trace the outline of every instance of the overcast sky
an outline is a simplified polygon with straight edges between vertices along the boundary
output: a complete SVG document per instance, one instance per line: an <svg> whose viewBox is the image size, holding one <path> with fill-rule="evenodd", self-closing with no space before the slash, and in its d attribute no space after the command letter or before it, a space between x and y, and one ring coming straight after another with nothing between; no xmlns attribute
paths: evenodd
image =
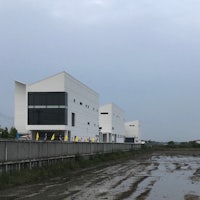
<svg viewBox="0 0 200 200"><path fill-rule="evenodd" d="M141 129L142 139L162 141L182 141L200 139L200 5L200 0L65 0L0 0L0 92L0 124L4 127L12 123L14 112L14 81L18 80L24 83L31 83L63 71L67 72L99 93L101 104L113 102L122 108L126 112L126 121L138 119L141 121Z"/></svg>

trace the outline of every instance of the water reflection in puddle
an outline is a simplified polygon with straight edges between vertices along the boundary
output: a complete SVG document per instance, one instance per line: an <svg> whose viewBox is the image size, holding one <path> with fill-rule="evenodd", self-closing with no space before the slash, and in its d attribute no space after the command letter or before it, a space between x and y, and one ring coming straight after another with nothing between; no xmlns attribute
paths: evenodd
<svg viewBox="0 0 200 200"><path fill-rule="evenodd" d="M161 156L159 157L153 158L153 162L155 162L159 163L158 169L154 171L152 171L151 175L159 178L155 183L151 190L147 199L150 200L158 200L163 199L178 200L182 200L186 194L191 194L195 195L200 196L200 181L193 182L191 178L200 165L200 158L196 157L179 157Z"/></svg>

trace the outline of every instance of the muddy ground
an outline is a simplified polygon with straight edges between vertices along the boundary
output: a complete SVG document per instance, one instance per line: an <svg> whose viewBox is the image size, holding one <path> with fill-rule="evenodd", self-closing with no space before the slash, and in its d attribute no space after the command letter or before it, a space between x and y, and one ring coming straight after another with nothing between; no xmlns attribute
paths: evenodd
<svg viewBox="0 0 200 200"><path fill-rule="evenodd" d="M193 152L173 152L159 152L146 156L142 156L122 163L108 164L103 167L95 167L88 169L79 171L73 174L69 177L60 177L35 185L27 185L0 191L0 199L61 199L65 200L76 199L85 200L102 199L113 200L124 199L147 200L160 200L164 199L175 200L200 200L200 152L195 151Z"/></svg>

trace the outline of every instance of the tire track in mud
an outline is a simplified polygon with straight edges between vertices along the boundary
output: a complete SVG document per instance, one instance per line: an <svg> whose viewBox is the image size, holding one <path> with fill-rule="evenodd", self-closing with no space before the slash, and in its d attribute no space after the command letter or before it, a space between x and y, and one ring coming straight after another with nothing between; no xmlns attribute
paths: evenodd
<svg viewBox="0 0 200 200"><path fill-rule="evenodd" d="M101 170L101 173L94 173L94 174L97 178L91 182L92 183L87 186L89 187L95 184L99 184L101 182L105 180L111 181L112 183L112 179L118 177L126 175L126 177L119 181L113 186L110 188L114 188L116 187L122 182L134 175L135 175L135 171L139 172L138 171L139 166L141 170L141 165L139 163L135 163L134 161L134 165L129 166L131 165L129 163L124 166L124 165L125 164L121 164L118 166L115 166L112 170L108 169ZM123 165L123 166L119 166L121 165Z"/></svg>
<svg viewBox="0 0 200 200"><path fill-rule="evenodd" d="M144 191L138 195L135 199L136 200L145 200L148 196L151 191L153 186L156 182L156 180L154 180L149 183L151 184L147 184L149 185L144 189Z"/></svg>
<svg viewBox="0 0 200 200"><path fill-rule="evenodd" d="M138 196L134 199L136 200L145 200L149 193L150 193L151 189L152 188L149 188L147 189Z"/></svg>
<svg viewBox="0 0 200 200"><path fill-rule="evenodd" d="M112 167L106 168L97 172L94 172L93 174L94 176L93 176L93 180L90 181L90 184L87 185L87 187L90 187L96 184L99 185L100 183L105 181L108 180L108 181L112 179L118 175L123 174L130 169L129 165L125 166L120 166L124 164L120 164L120 165L113 167L112 170L108 169ZM112 172L109 172L110 171ZM95 176L95 178L94 177Z"/></svg>
<svg viewBox="0 0 200 200"><path fill-rule="evenodd" d="M115 200L117 200L121 199L119 200L124 199L130 197L137 189L138 185L147 178L149 177L147 176L143 176L141 177L137 180L138 181L133 182L129 189L130 190L128 190L124 192L123 192L115 197Z"/></svg>
<svg viewBox="0 0 200 200"><path fill-rule="evenodd" d="M130 178L130 177L129 173L126 177L120 180L111 187L114 188L115 188L120 185L125 181Z"/></svg>
<svg viewBox="0 0 200 200"><path fill-rule="evenodd" d="M116 199L125 199L129 197L132 198L133 195L134 197L133 199L137 200L141 200L146 199L149 194L151 191L153 186L156 182L156 180L151 181L147 186L144 187L146 188L140 188L139 185L150 177L152 176L145 176L141 178L132 184L131 189L122 193L119 195L118 195ZM140 194L137 195L135 194L135 197L133 194L136 193L136 192ZM141 191L143 192L140 192Z"/></svg>
<svg viewBox="0 0 200 200"><path fill-rule="evenodd" d="M124 167L123 171L119 171L117 174L118 177L122 176L125 177L121 179L113 185L112 186L111 188L115 188L125 181L131 177L134 177L136 175L136 171L138 174L140 170L141 172L143 169L139 163L135 164L137 165L130 165L132 166L128 165L125 169Z"/></svg>
<svg viewBox="0 0 200 200"><path fill-rule="evenodd" d="M119 186L125 182L125 183L130 180L134 177L138 178L138 174L144 171L146 167L151 163L149 162L144 162L144 161L141 163L137 161L131 162L129 162L121 164L114 168L109 168L109 170L101 171L101 174L99 174L100 178L102 175L104 176L103 181L102 183L97 183L98 180L102 181L101 180L101 179L96 179L95 184L100 185L104 185L104 187L106 183L108 189L106 191L102 188L99 189L95 196L96 199L109 197L114 196L118 193L119 193L118 186ZM106 179L105 176L109 177L106 181L105 178ZM95 187L95 185L91 185L93 184L87 186L91 186ZM113 169L116 169L116 171L113 171ZM114 182L114 186L113 184Z"/></svg>
<svg viewBox="0 0 200 200"><path fill-rule="evenodd" d="M104 184L108 185L108 189L112 184L114 179L119 176L120 173L123 176L129 172L127 176L132 176L132 172L130 173L129 171L134 168L134 170L138 171L139 167L140 167L141 170L141 166L138 162L134 161L134 162L121 163L114 166L110 166L106 167L106 168L91 172L90 175L86 175L84 180L79 181L79 185L81 181L81 189L78 193L74 194L72 194L71 198L75 199L80 197L81 196L85 196L85 191L89 191L87 192L88 194L86 195L93 195L96 197L102 197L107 195L110 191L105 190L99 186L106 185ZM93 190L93 194L91 194L91 190Z"/></svg>
<svg viewBox="0 0 200 200"><path fill-rule="evenodd" d="M122 193L117 195L116 198L117 199L124 199L129 197L132 198L132 194L134 197L133 199L140 200L142 200L146 198L150 192L152 188L156 181L157 180L152 180L149 184L147 179L147 185L144 183L143 185L146 185L144 188L141 186L140 185L142 182L146 180L146 179L152 178L151 173L153 171L158 169L159 163L148 163L148 165L152 166L152 168L147 170L147 164L146 162L144 166L143 164L144 169L139 172L138 170L139 173L144 170L146 171L146 175L142 176L140 176L141 178L136 181L129 187L130 189ZM117 183L120 184L122 184L122 182L128 180L126 179L131 178L128 176L126 177ZM140 194L135 194L135 197L133 194L137 192L138 193ZM139 191L141 190L142 192ZM116 186L117 184L116 185L113 186Z"/></svg>
<svg viewBox="0 0 200 200"><path fill-rule="evenodd" d="M90 187L95 185L96 184L97 185L104 181L109 180L109 177L107 176L103 176L105 177L99 177L92 181L91 182L91 183L87 185L87 188L91 188Z"/></svg>
<svg viewBox="0 0 200 200"><path fill-rule="evenodd" d="M64 195L64 197L65 199L74 195L80 192L82 190L75 190L71 191Z"/></svg>
<svg viewBox="0 0 200 200"><path fill-rule="evenodd" d="M130 182L135 182L131 185L135 184L135 188L137 189L137 184L138 184L143 181L143 176L144 178L144 179L148 177L145 172L145 175L142 174L151 163L149 161L145 162L143 161L142 163L137 161L137 162L130 163L130 162L126 164L127 166L119 169L121 170L117 172L117 175L114 175L115 173L109 176L112 176L112 179L108 180L110 181L106 183L108 188L110 188L106 191L102 191L100 190L98 194L94 195L96 199L109 198L113 199L114 198L120 199L122 197L117 197L121 195L119 191L120 190L126 185L128 184L130 188ZM138 182L138 177L142 178L141 179L138 183L137 180ZM154 169L153 167L152 171Z"/></svg>

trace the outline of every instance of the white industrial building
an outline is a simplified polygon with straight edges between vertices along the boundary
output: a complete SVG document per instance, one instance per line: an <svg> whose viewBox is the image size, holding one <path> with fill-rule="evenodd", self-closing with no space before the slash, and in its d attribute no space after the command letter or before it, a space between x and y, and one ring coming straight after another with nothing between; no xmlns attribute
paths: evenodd
<svg viewBox="0 0 200 200"><path fill-rule="evenodd" d="M140 130L140 124L139 120L134 120L136 121L130 121L125 123L125 142L136 143L141 143Z"/></svg>
<svg viewBox="0 0 200 200"><path fill-rule="evenodd" d="M15 81L15 111L14 124L19 133L25 134L30 133L33 139L36 138L37 132L39 135L39 139L46 139L45 136L50 139L54 133L57 139L60 135L70 141L81 141L98 140L99 134L99 94L94 91L79 81L74 78L65 71L32 84L25 84Z"/></svg>
<svg viewBox="0 0 200 200"><path fill-rule="evenodd" d="M106 142L123 143L124 141L125 132L124 123L124 111L113 103L105 105L104 105L99 108L99 129L101 137L101 141Z"/></svg>

